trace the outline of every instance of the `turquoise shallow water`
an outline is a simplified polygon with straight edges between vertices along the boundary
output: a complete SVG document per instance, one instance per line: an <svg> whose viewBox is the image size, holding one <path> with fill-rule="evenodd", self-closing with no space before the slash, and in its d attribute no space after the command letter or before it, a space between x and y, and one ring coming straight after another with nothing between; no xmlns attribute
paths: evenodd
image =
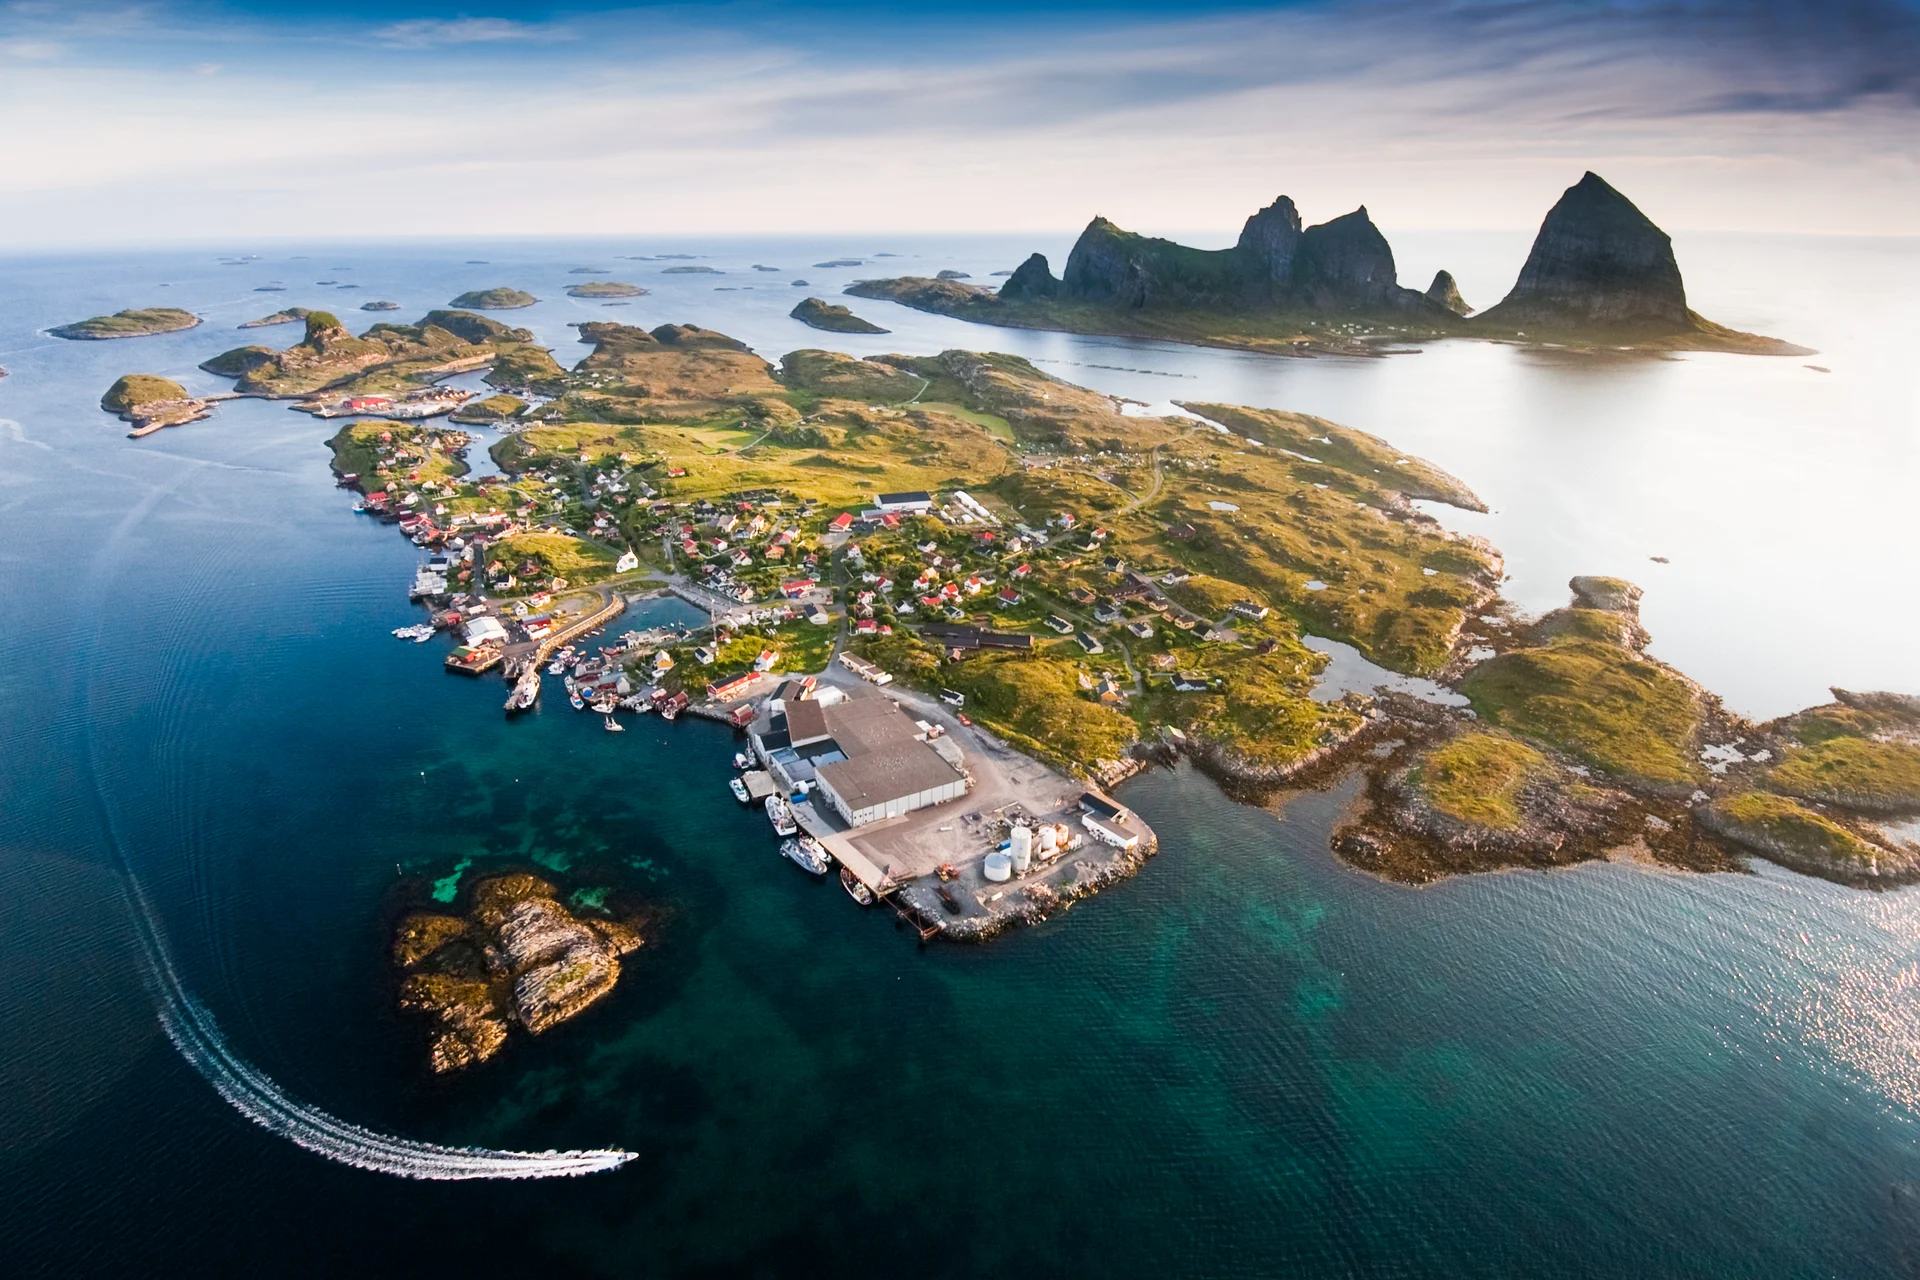
<svg viewBox="0 0 1920 1280"><path fill-rule="evenodd" d="M66 344L35 337L36 327L111 307L156 301L126 281L167 280L227 325L246 315L305 300L251 294L202 257L0 263L0 1244L12 1270L62 1274L561 1266L587 1274L1907 1275L1920 1257L1920 934L1913 894L1859 895L1769 869L1750 876L1688 877L1627 866L1483 877L1415 891L1383 885L1342 869L1325 850L1344 792L1299 797L1278 813L1226 802L1203 778L1161 771L1128 785L1166 848L1134 881L982 950L916 947L883 916L857 910L777 859L763 823L723 790L732 738L717 726L643 720L622 736L552 706L504 724L495 685L443 675L435 647L395 643L414 551L329 485L321 429L303 416L258 403L224 406L214 421L132 443L91 407L117 372L188 370L229 338L210 329L140 343ZM425 883L466 864L563 866L572 884L642 895L665 911L657 943L595 1011L538 1043L521 1042L483 1072L434 1082L421 1070L421 1042L392 1013L383 959L398 870ZM615 1174L541 1184L408 1182L332 1163L271 1135L228 1106L159 1033L125 887L131 871L178 963L234 1048L291 1095L355 1123L426 1141L539 1149L620 1146L638 1158ZM469 250L387 259L386 296L424 305L488 279L467 280ZM685 320L763 319L684 298ZM921 351L957 341L949 330L894 339Z"/></svg>

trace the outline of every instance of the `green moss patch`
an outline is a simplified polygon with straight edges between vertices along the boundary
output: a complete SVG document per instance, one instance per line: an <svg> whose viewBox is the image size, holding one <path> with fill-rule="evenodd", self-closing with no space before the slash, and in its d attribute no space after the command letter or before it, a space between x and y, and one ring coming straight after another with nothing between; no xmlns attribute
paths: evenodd
<svg viewBox="0 0 1920 1280"><path fill-rule="evenodd" d="M1517 799L1526 781L1552 768L1546 758L1530 746L1511 738L1486 732L1468 732L1425 753L1407 774L1407 785L1437 810L1462 821L1503 830L1514 830L1523 822Z"/></svg>
<svg viewBox="0 0 1920 1280"><path fill-rule="evenodd" d="M1461 686L1477 713L1488 722L1564 749L1584 762L1616 776L1673 784L1699 781L1703 772L1693 756L1692 743L1701 717L1695 691L1680 677L1619 647L1591 640L1564 638L1543 647L1514 651L1487 661L1471 671Z"/></svg>
<svg viewBox="0 0 1920 1280"><path fill-rule="evenodd" d="M1837 736L1790 749L1782 763L1769 775L1768 784L1775 789L1798 797L1878 810L1920 809L1920 748L1906 743L1876 741L1859 737Z"/></svg>

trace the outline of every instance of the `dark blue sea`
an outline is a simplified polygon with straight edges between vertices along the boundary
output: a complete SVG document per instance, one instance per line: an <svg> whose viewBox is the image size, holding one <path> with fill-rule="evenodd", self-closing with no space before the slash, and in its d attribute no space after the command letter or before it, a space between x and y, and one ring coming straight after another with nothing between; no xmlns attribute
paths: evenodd
<svg viewBox="0 0 1920 1280"><path fill-rule="evenodd" d="M516 315L571 360L573 320L690 321L736 334L773 359L790 348L1018 350L1059 375L1145 400L1234 399L1324 412L1455 470L1495 507L1474 529L1508 550L1515 598L1551 605L1570 571L1624 572L1646 584L1656 648L1750 714L1780 714L1837 683L1919 690L1910 503L1920 447L1908 328L1859 321L1845 290L1917 277L1911 242L1680 241L1697 307L1716 319L1823 347L1804 363L1713 357L1584 368L1466 343L1382 361L1301 361L977 328L869 302L855 307L895 332L854 345L787 320L795 279L1014 265L1030 244L572 244L249 246L0 260L0 864L0 1266L7 1275L403 1274L1107 1276L1905 1276L1920 1271L1920 895L1855 893L1774 869L1705 877L1619 863L1398 888L1349 871L1326 848L1352 783L1262 810L1233 803L1188 769L1142 775L1123 794L1162 834L1162 850L1136 879L988 947L929 946L778 859L764 823L727 795L731 734L706 722L638 720L621 736L553 704L508 724L498 684L444 675L438 646L394 641L417 551L331 484L324 424L266 401L223 404L211 420L132 442L96 401L118 374L143 370L222 390L196 363L244 340L292 342L292 329L233 330L269 310L396 300L409 320L467 288L511 283L550 300ZM576 1020L454 1080L429 1076L420 1029L396 1015L386 952L395 913L430 880L510 865L633 896L662 914L613 995ZM543 1180L420 1181L349 1164L365 1131L430 1173L442 1149L623 1149L635 1158L612 1172ZM199 329L123 342L65 343L43 329L104 311L160 304L200 311ZM1517 267L1526 237L1429 245L1408 278L1449 264L1477 303ZM622 311L563 298L585 264L656 290ZM618 255L702 252L726 277L669 276ZM903 259L822 274L812 262L884 249ZM1744 285L1746 263L1767 263L1765 294Z"/></svg>

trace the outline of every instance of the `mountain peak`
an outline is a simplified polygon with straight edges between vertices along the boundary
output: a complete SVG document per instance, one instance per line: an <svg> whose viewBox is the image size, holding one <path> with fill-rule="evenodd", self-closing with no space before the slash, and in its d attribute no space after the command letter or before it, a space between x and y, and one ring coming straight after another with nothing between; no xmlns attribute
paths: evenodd
<svg viewBox="0 0 1920 1280"><path fill-rule="evenodd" d="M1626 197L1590 170L1576 184L1566 190L1546 216L1514 287L1503 301L1480 317L1480 322L1514 327L1603 328L1647 334L1683 332L1695 327L1669 237Z"/></svg>

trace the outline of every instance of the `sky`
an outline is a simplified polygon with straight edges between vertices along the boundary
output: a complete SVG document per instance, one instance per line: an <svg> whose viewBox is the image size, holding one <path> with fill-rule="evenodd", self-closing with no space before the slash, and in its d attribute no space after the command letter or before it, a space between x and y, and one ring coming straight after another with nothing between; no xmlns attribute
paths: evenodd
<svg viewBox="0 0 1920 1280"><path fill-rule="evenodd" d="M1583 170L1597 170L1670 230L1920 235L1920 0L1360 0L1270 4L957 3L465 4L0 0L0 247L257 238L673 233L1054 232L1076 229L1097 212L1135 230L1232 233L1251 211L1287 193L1312 223L1364 204L1386 229L1530 228Z"/></svg>

